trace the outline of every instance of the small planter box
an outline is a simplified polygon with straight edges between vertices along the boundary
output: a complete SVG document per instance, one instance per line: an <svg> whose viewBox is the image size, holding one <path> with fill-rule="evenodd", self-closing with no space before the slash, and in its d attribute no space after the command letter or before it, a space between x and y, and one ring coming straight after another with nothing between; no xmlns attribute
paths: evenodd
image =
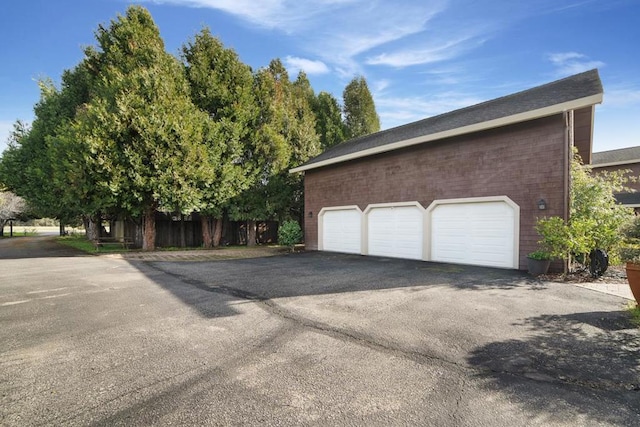
<svg viewBox="0 0 640 427"><path fill-rule="evenodd" d="M528 268L528 272L533 276L538 276L544 274L548 272L551 260L542 260L527 258Z"/></svg>

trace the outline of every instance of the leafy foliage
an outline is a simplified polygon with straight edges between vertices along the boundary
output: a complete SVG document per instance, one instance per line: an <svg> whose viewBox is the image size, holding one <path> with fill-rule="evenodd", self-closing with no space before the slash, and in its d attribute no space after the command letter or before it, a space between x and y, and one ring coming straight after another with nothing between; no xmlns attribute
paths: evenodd
<svg viewBox="0 0 640 427"><path fill-rule="evenodd" d="M215 240L210 228L209 215L217 217L220 225L223 212L232 199L248 189L256 177L251 160L252 123L257 115L257 106L253 91L253 77L250 67L242 63L234 51L224 47L220 40L212 36L208 29L203 29L194 40L183 46L182 53L187 79L189 83L194 104L209 116L202 142L208 152L208 158L211 175L208 180L200 182L203 197L200 212L203 218L203 239L205 247L217 246L219 242Z"/></svg>
<svg viewBox="0 0 640 427"><path fill-rule="evenodd" d="M343 93L344 109L344 119L347 138L354 138L376 132L380 130L380 122L379 117L376 111L374 102L366 81L364 77L360 76L354 78L345 88Z"/></svg>
<svg viewBox="0 0 640 427"><path fill-rule="evenodd" d="M91 152L90 167L102 176L101 184L107 187L120 206L132 215L145 215L145 229L143 237L143 249L155 249L155 225L153 217L157 208L186 213L199 208L203 200L200 183L210 179L209 154L202 142L207 116L193 105L189 96L189 89L182 67L174 57L165 52L163 42L149 13L143 8L134 6L127 9L127 14L112 22L109 28L100 27L96 35L99 51L91 48L86 51L88 67L97 77L93 89L94 95L84 111L79 114L76 129L77 138L85 141L87 154Z"/></svg>
<svg viewBox="0 0 640 427"><path fill-rule="evenodd" d="M528 254L527 257L531 259L538 260L550 260L552 257L550 253L544 250L537 250Z"/></svg>
<svg viewBox="0 0 640 427"><path fill-rule="evenodd" d="M640 264L640 216L635 216L630 220L628 221L622 226L621 231L624 239L619 251L620 258L625 262L637 264Z"/></svg>
<svg viewBox="0 0 640 427"><path fill-rule="evenodd" d="M329 148L342 142L346 139L346 129L342 119L341 107L336 99L330 94L323 91L318 94L313 100L311 105L316 118L316 132L320 138L320 145L323 150Z"/></svg>
<svg viewBox="0 0 640 427"><path fill-rule="evenodd" d="M301 241L303 234L300 226L297 221L289 220L284 222L279 226L278 233L278 241L280 245L287 246L293 251L295 245Z"/></svg>
<svg viewBox="0 0 640 427"><path fill-rule="evenodd" d="M181 48L181 61L167 53L158 29L148 11L140 6L133 6L106 25L99 26L95 34L96 45L85 49L83 60L72 69L64 71L59 89L49 80L40 81L41 99L35 107L35 119L30 127L18 121L0 163L0 181L9 190L27 199L35 215L60 218L63 224L82 218L86 224L97 224L105 216L143 218L143 249L154 249L155 210L163 210L186 214L197 211L204 222L221 224L224 214L236 220L248 220L303 218L303 176L289 174L288 170L301 164L347 137L338 102L328 92L316 95L306 75L302 71L292 83L281 60L273 60L267 67L254 72L205 28ZM349 121L371 132L379 129L379 121L364 79L358 78L344 91L348 101Z"/></svg>
<svg viewBox="0 0 640 427"><path fill-rule="evenodd" d="M303 163L320 152L319 139L315 129L315 119L309 103L310 96L313 92L305 75L301 74L295 82L290 81L286 70L280 60L272 60L268 68L259 70L255 75L254 92L260 109L253 127L255 133L251 142L247 149L247 167L254 171L253 178L253 185L230 204L229 212L232 219L243 220L255 220L267 218L282 219L302 215L302 176L289 174L288 170Z"/></svg>
<svg viewBox="0 0 640 427"><path fill-rule="evenodd" d="M633 210L618 204L614 194L623 191L626 180L625 175L627 171L623 171L593 175L588 168L583 165L579 156L575 154L570 166L571 181L570 194L570 213L568 222L559 217L542 218L538 220L536 228L541 237L540 243L545 250L549 251L554 258L569 259L573 256L585 260L589 259L588 254L594 249L598 248L611 251L617 248L621 242L620 226L633 217Z"/></svg>

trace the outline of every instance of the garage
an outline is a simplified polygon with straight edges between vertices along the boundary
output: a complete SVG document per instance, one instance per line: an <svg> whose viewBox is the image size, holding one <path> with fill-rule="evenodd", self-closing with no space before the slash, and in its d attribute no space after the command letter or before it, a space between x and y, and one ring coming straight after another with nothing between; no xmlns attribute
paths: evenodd
<svg viewBox="0 0 640 427"><path fill-rule="evenodd" d="M416 203L411 205L387 206L369 206L365 212L367 224L367 242L369 255L422 260L423 254L423 233L424 209Z"/></svg>
<svg viewBox="0 0 640 427"><path fill-rule="evenodd" d="M361 240L362 214L359 208L355 207L333 208L326 208L322 209L319 215L320 233L321 239L320 250L337 252L361 254Z"/></svg>
<svg viewBox="0 0 640 427"><path fill-rule="evenodd" d="M603 98L602 83L595 69L533 88L342 142L289 171L304 174L305 220L305 249L310 250L333 250L357 253L357 242L361 243L360 254L496 267L527 269L527 254L538 249L537 218L556 216L568 221L569 169L567 160L574 147L586 164L591 162L595 107ZM360 206L362 232L359 241L354 228L345 231L341 223L329 227L324 235L319 213L324 207ZM424 222L419 222L417 213L422 209Z"/></svg>
<svg viewBox="0 0 640 427"><path fill-rule="evenodd" d="M507 198L491 201L486 199L466 201L436 201L429 207L431 231L431 260L435 261L507 268L518 268L518 246L519 210L518 206Z"/></svg>

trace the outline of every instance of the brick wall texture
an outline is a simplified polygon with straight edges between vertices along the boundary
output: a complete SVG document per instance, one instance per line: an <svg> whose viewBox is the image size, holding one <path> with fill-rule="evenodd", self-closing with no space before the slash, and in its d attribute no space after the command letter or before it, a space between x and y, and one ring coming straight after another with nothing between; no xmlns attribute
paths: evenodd
<svg viewBox="0 0 640 427"><path fill-rule="evenodd" d="M357 205L364 210L368 204L410 201L419 201L426 209L434 199L444 199L506 195L520 206L520 269L526 269L526 255L536 249L538 236L534 228L536 218L551 215L564 216L565 145L565 123L562 114L482 132L423 144L399 150L311 170L305 172L305 242L308 250L318 250L318 214L323 207ZM541 212L536 205L539 199L545 199L548 209Z"/></svg>

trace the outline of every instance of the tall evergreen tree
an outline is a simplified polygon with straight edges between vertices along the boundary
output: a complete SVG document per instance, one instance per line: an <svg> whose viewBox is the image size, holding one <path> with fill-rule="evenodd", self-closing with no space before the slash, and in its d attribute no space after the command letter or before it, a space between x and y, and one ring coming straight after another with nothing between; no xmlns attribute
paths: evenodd
<svg viewBox="0 0 640 427"><path fill-rule="evenodd" d="M160 208L183 213L188 213L200 208L203 197L200 184L210 179L209 153L203 143L203 125L209 118L194 106L189 96L189 89L183 68L176 58L167 53L157 27L147 9L133 5L107 27L100 26L96 33L98 47L86 49L88 70L95 76L92 99L78 116L77 133L87 144L88 152L92 153L91 166L103 176L103 181L121 206L133 215L141 215L143 219L143 250L153 250L155 246L155 212Z"/></svg>
<svg viewBox="0 0 640 427"><path fill-rule="evenodd" d="M293 177L287 173L289 168L300 164L319 152L319 140L315 131L315 119L308 100L313 91L304 74L293 83L289 79L288 73L280 60L276 59L267 68L259 70L255 76L255 93L259 108L259 112L253 125L255 132L248 156L254 175L252 187L235 200L229 209L233 219L248 221L248 244L255 243L255 221L262 219L285 219L291 216L301 202L299 176Z"/></svg>
<svg viewBox="0 0 640 427"><path fill-rule="evenodd" d="M342 119L342 110L337 100L329 93L322 91L313 100L312 106L316 119L316 132L320 139L321 148L324 150L340 143L345 140L346 129Z"/></svg>
<svg viewBox="0 0 640 427"><path fill-rule="evenodd" d="M252 175L246 148L252 138L251 123L255 118L257 110L253 89L253 76L250 67L241 62L237 54L231 49L226 49L219 39L212 36L208 29L203 29L194 39L183 47L182 52L186 73L191 89L191 97L196 106L207 113L211 120L206 133L204 143L208 149L212 180L204 183L202 208L200 209L204 247L218 246L221 237L223 209L227 206L230 200L248 188L251 183Z"/></svg>
<svg viewBox="0 0 640 427"><path fill-rule="evenodd" d="M63 72L62 87L59 91L49 79L40 81L41 98L34 108L35 118L30 128L20 122L16 123L9 145L0 162L0 178L8 188L28 200L30 207L36 215L58 218L63 224L83 214L87 201L77 197L69 197L70 191L77 182L66 179L60 180L59 172L64 165L64 154L56 146L56 137L74 118L77 110L88 98L88 86L84 70L78 69Z"/></svg>
<svg viewBox="0 0 640 427"><path fill-rule="evenodd" d="M343 94L344 116L347 138L354 138L376 132L380 130L380 121L375 106L374 101L364 77L358 76L353 79L345 88Z"/></svg>

